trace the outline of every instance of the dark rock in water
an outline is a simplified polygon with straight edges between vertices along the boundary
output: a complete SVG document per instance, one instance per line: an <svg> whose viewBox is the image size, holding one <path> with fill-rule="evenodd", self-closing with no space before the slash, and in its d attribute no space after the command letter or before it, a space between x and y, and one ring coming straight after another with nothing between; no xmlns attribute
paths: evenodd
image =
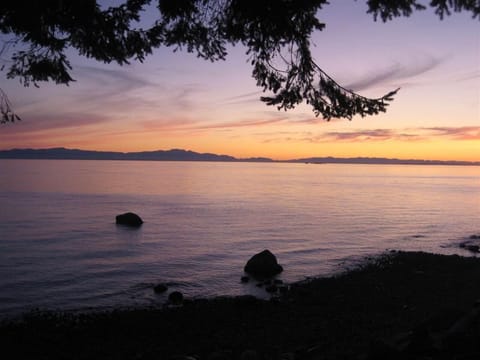
<svg viewBox="0 0 480 360"><path fill-rule="evenodd" d="M247 276L242 276L241 278L241 282L244 283L245 283L249 282L250 278Z"/></svg>
<svg viewBox="0 0 480 360"><path fill-rule="evenodd" d="M425 235L417 234L415 235L413 235L412 238L417 238L415 239L420 238L425 238Z"/></svg>
<svg viewBox="0 0 480 360"><path fill-rule="evenodd" d="M168 287L164 284L158 284L156 285L155 285L153 289L154 289L154 292L159 294L162 293L163 293L168 290Z"/></svg>
<svg viewBox="0 0 480 360"><path fill-rule="evenodd" d="M469 239L461 243L460 243L459 247L474 253L480 253L480 242L476 240L479 240L480 240L480 238L477 239L476 236L477 235L473 235L469 237Z"/></svg>
<svg viewBox="0 0 480 360"><path fill-rule="evenodd" d="M278 264L276 257L269 250L265 250L257 254L256 254L250 258L244 268L244 271L250 274L255 277L260 278L266 278L271 277L278 274L283 271L282 266Z"/></svg>
<svg viewBox="0 0 480 360"><path fill-rule="evenodd" d="M137 214L130 212L127 213L121 214L116 216L116 223L122 225L124 225L132 227L138 227L142 225L143 221Z"/></svg>
<svg viewBox="0 0 480 360"><path fill-rule="evenodd" d="M472 240L480 240L480 235L471 235L470 238Z"/></svg>
<svg viewBox="0 0 480 360"><path fill-rule="evenodd" d="M479 253L480 251L480 246L475 244L466 244L465 246L465 250L466 249L470 251L475 253Z"/></svg>
<svg viewBox="0 0 480 360"><path fill-rule="evenodd" d="M175 292L170 293L168 298L170 302L171 303L175 305L180 305L183 301L184 297L182 293L178 291L173 291Z"/></svg>

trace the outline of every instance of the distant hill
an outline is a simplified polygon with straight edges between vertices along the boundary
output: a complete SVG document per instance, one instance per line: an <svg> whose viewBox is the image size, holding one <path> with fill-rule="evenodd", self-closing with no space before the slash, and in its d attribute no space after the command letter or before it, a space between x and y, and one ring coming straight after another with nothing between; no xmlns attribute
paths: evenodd
<svg viewBox="0 0 480 360"><path fill-rule="evenodd" d="M360 157L350 158L319 157L311 157L313 158L308 158L289 160L289 162L299 162L317 164L327 163L348 164L394 164L417 165L480 165L480 162L456 161L425 160L417 159L403 159L381 158Z"/></svg>
<svg viewBox="0 0 480 360"><path fill-rule="evenodd" d="M225 162L242 161L267 162L271 162L274 160L266 158L238 159L234 157L226 155L220 155L209 153L199 153L187 150L177 149L139 152L110 152L83 150L60 148L52 148L48 149L13 149L0 151L0 158L23 159L58 159L81 160L129 160L172 161L221 161Z"/></svg>
<svg viewBox="0 0 480 360"><path fill-rule="evenodd" d="M421 165L473 165L480 166L480 162L452 161L424 160L417 160L413 159L405 160L399 159L377 158L360 157L352 158L318 157L305 158L280 161L276 161L269 158L257 157L240 159L227 155L221 155L209 153L198 153L193 151L178 149L137 152L112 152L59 148L52 148L48 149L22 149L0 150L0 158L21 159L57 159L80 160L131 160L154 161L204 161L227 162L283 162L296 163L319 164L329 163L346 164L398 164Z"/></svg>

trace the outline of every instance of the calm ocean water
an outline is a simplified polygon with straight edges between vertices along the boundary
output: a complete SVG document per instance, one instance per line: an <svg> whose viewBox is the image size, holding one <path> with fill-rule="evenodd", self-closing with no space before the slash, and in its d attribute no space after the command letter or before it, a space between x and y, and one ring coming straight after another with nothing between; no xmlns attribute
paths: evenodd
<svg viewBox="0 0 480 360"><path fill-rule="evenodd" d="M378 254L388 249L419 250L441 253L469 255L456 246L469 235L480 233L480 167L253 163L80 161L56 160L0 160L0 316L11 316L32 308L53 309L101 309L116 306L140 306L162 304L168 295L155 295L151 287L157 283L168 283L171 290L180 290L188 297L250 294L265 297L264 291L253 284L240 284L244 264L252 254L267 248L275 253L286 270L278 277L288 282L302 280L309 276L326 275L341 271L370 255ZM141 228L133 230L115 225L115 215L128 211L137 212L146 221Z"/></svg>

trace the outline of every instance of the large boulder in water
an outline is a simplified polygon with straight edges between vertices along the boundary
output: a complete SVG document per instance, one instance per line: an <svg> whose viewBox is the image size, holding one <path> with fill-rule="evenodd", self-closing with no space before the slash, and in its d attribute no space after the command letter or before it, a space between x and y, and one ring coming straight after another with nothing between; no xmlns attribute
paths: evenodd
<svg viewBox="0 0 480 360"><path fill-rule="evenodd" d="M131 212L126 212L128 213L121 214L116 216L116 224L124 225L132 227L138 227L142 225L143 224L143 220L136 214Z"/></svg>
<svg viewBox="0 0 480 360"><path fill-rule="evenodd" d="M265 250L256 254L249 259L244 268L244 271L250 274L255 277L260 278L271 277L278 274L283 271L282 266L278 264L276 257L269 250Z"/></svg>

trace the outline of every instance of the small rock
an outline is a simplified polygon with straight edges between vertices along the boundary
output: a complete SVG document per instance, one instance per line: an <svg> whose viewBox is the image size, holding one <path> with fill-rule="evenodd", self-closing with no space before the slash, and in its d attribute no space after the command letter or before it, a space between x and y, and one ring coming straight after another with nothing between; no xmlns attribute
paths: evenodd
<svg viewBox="0 0 480 360"><path fill-rule="evenodd" d="M249 259L244 268L244 271L255 277L260 278L266 278L271 277L278 274L283 271L282 266L278 264L276 257L269 250L265 250L256 254Z"/></svg>
<svg viewBox="0 0 480 360"><path fill-rule="evenodd" d="M163 293L168 290L168 287L164 284L158 284L156 285L155 285L153 289L154 289L154 292L159 294L162 293Z"/></svg>
<svg viewBox="0 0 480 360"><path fill-rule="evenodd" d="M170 293L168 298L170 302L171 303L175 305L180 305L183 301L184 297L182 293L178 291L173 291L175 292Z"/></svg>
<svg viewBox="0 0 480 360"><path fill-rule="evenodd" d="M479 253L480 251L480 244L476 241L470 241L472 240L476 240L477 239L472 239L472 237L470 237L471 240L469 240L463 242L459 244L459 247L472 252L475 253Z"/></svg>
<svg viewBox="0 0 480 360"><path fill-rule="evenodd" d="M131 212L126 212L128 213L121 214L116 216L116 224L124 225L132 227L138 227L142 225L143 224L143 220L136 214Z"/></svg>
<svg viewBox="0 0 480 360"><path fill-rule="evenodd" d="M244 283L245 283L249 282L250 278L247 276L242 276L241 278L241 282Z"/></svg>
<svg viewBox="0 0 480 360"><path fill-rule="evenodd" d="M465 249L475 253L479 253L480 251L480 247L479 245L471 244L466 244L465 247Z"/></svg>

